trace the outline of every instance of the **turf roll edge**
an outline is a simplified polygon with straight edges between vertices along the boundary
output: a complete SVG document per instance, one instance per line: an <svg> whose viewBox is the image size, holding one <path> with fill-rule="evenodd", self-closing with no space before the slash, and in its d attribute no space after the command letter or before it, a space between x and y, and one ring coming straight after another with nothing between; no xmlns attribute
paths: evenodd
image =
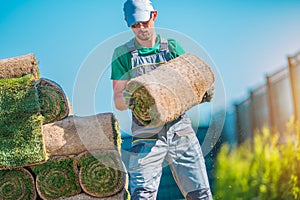
<svg viewBox="0 0 300 200"><path fill-rule="evenodd" d="M122 166L119 155L116 151L106 150L98 150L91 152L87 152L79 156L78 164L79 166L79 181L82 188L84 192L92 196L97 197L107 197L115 195L123 189L125 185L125 180L124 175L122 171Z"/></svg>
<svg viewBox="0 0 300 200"><path fill-rule="evenodd" d="M16 200L18 199L35 200L37 196L35 188L34 179L32 175L31 175L29 171L23 168L17 168L19 169L7 170L1 170L0 173L0 199L3 200Z"/></svg>
<svg viewBox="0 0 300 200"><path fill-rule="evenodd" d="M41 114L43 115L44 119L44 124L50 123L61 120L67 117L69 113L69 103L67 98L64 92L60 86L56 83L53 81L43 78L42 78L37 81L36 86L38 91L40 107L41 107Z"/></svg>
<svg viewBox="0 0 300 200"><path fill-rule="evenodd" d="M39 195L42 199L52 200L53 199L57 199L62 197L66 197L73 196L80 193L81 190L78 179L78 171L76 165L76 159L72 158L65 157L52 158L45 163L41 165L33 166L31 167L32 171L36 174L36 188Z"/></svg>

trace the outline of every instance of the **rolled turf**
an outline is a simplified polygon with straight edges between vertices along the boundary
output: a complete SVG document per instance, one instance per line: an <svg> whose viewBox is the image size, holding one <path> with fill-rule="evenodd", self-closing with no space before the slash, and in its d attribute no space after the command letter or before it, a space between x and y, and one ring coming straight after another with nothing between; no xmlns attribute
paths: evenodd
<svg viewBox="0 0 300 200"><path fill-rule="evenodd" d="M122 171L122 165L120 161L119 155L114 151L101 150L103 151L95 151L91 153L87 153L80 156L78 163L79 167L79 178L80 184L84 192L92 196L101 198L102 197L106 197L115 195L123 189L125 185L124 175Z"/></svg>
<svg viewBox="0 0 300 200"><path fill-rule="evenodd" d="M41 114L43 115L44 119L44 124L50 123L61 120L68 116L69 112L69 105L68 100L64 92L60 86L56 83L53 81L47 79L41 78L41 80L40 78L36 84L36 86L38 91L39 101L41 109Z"/></svg>
<svg viewBox="0 0 300 200"><path fill-rule="evenodd" d="M117 149L120 154L121 142L121 138L118 123L116 119L112 113L101 113L96 115L83 117L74 116L70 116L60 121L43 125L43 130L45 137L45 143L46 149L48 154L53 156L74 155L82 153L86 151L104 149L108 150L112 150Z"/></svg>
<svg viewBox="0 0 300 200"><path fill-rule="evenodd" d="M49 160L45 163L41 165L31 167L33 172L36 174L36 186L39 196L43 199L51 200L53 199L57 199L62 197L66 197L73 196L80 193L81 189L78 180L78 171L76 165L76 161L74 158L70 158L64 157L66 158L57 158Z"/></svg>
<svg viewBox="0 0 300 200"><path fill-rule="evenodd" d="M0 78L19 78L26 75L30 74L34 76L36 78L34 79L39 79L38 63L34 55L32 54L27 54L29 55L17 56L12 58L8 58L0 60Z"/></svg>
<svg viewBox="0 0 300 200"><path fill-rule="evenodd" d="M176 119L185 112L194 106L201 103L205 92L213 85L215 78L212 70L202 59L195 55L188 53L186 53L162 65L150 72L132 79L128 82L125 90L134 97L134 107L132 108L132 112L143 125L152 126L158 126Z"/></svg>
<svg viewBox="0 0 300 200"><path fill-rule="evenodd" d="M29 171L23 168L18 168L20 169L8 170L1 170L0 173L0 199L3 200L35 200L37 196L35 188L34 180L33 176L29 173Z"/></svg>

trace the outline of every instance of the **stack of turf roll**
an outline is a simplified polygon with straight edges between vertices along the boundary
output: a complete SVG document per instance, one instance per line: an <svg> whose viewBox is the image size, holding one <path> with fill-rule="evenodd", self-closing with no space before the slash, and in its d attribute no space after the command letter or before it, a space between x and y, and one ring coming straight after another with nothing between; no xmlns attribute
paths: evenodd
<svg viewBox="0 0 300 200"><path fill-rule="evenodd" d="M43 139L42 128L43 117L40 113L40 110L37 90L35 86L35 81L39 79L39 75L37 66L37 62L34 56L32 54L24 56L0 60L0 199L36 199L37 195L34 182L34 177L28 170L23 167L43 163L47 160L46 152Z"/></svg>
<svg viewBox="0 0 300 200"><path fill-rule="evenodd" d="M85 117L69 116L63 120L43 125L43 130L45 138L45 144L47 153L53 156L53 158L70 157L75 160L74 165L80 171L77 173L78 183L82 190L80 194L76 195L72 194L72 200L89 199L85 197L96 199L104 199L108 198L117 199L123 199L123 196L127 194L126 190L124 189L125 183L125 177L123 171L123 166L120 157L120 153L121 141L119 127L117 121L112 113L103 113ZM67 195L62 196L67 198Z"/></svg>
<svg viewBox="0 0 300 200"><path fill-rule="evenodd" d="M71 105L61 87L56 83L48 79L40 78L36 57L32 54L0 60L0 199L6 200L25 199L43 199L47 200L54 199L70 199L74 200L87 199L122 199L126 192L124 188L125 182L120 154L121 139L117 120L112 113L104 113L86 117L81 117L70 115Z"/></svg>
<svg viewBox="0 0 300 200"><path fill-rule="evenodd" d="M205 92L213 85L215 78L212 70L202 59L195 55L188 53L186 53L164 64L152 71L141 76L131 79L127 84L125 89L127 93L132 94L134 101L134 105L132 111L136 118L143 124L149 126L159 126L175 119L194 106L201 103Z"/></svg>

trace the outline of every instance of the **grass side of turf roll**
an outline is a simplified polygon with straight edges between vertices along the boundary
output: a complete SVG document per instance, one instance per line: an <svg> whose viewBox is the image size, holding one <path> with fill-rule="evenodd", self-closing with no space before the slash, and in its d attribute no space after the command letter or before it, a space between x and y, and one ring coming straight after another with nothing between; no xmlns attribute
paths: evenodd
<svg viewBox="0 0 300 200"><path fill-rule="evenodd" d="M42 127L43 118L40 114L40 109L38 100L37 91L34 85L35 78L31 75L26 75L26 76L19 78L0 79L0 169L31 165L41 163L47 159L45 149L43 138Z"/></svg>

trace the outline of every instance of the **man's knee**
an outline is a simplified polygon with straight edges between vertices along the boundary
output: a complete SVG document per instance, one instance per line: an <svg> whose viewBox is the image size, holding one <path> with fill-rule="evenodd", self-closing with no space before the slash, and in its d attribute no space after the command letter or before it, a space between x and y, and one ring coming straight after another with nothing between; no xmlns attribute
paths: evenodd
<svg viewBox="0 0 300 200"><path fill-rule="evenodd" d="M212 200L212 196L209 188L205 188L201 189L189 192L186 197L187 200Z"/></svg>

